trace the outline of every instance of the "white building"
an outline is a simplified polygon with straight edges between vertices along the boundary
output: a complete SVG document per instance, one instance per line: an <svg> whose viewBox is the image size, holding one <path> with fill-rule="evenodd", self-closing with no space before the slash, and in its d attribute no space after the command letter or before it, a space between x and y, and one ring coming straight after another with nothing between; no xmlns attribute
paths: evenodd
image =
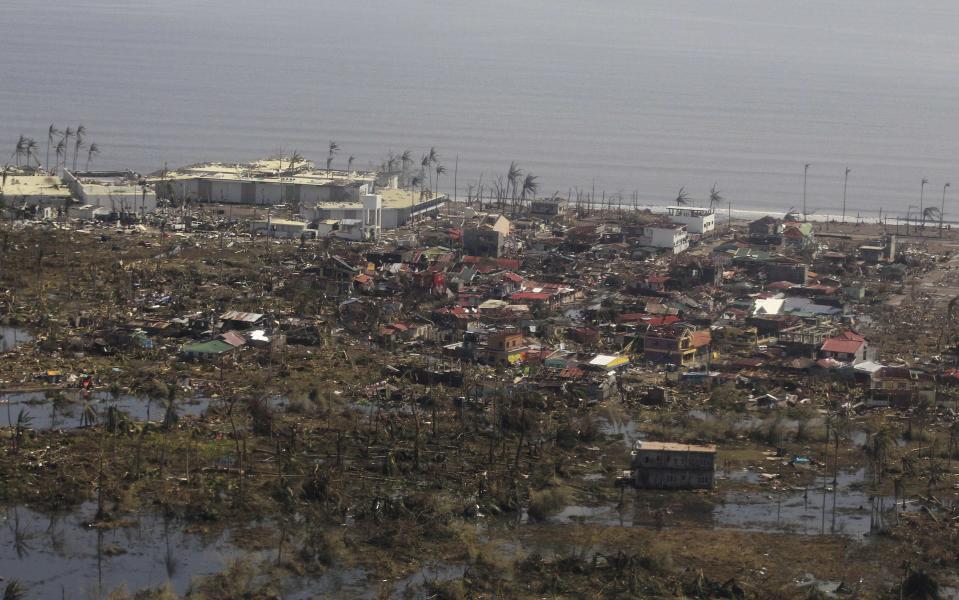
<svg viewBox="0 0 959 600"><path fill-rule="evenodd" d="M261 234L280 239L297 239L306 234L308 230L308 222L269 218L265 220L257 220L252 222L250 228L252 234Z"/></svg>
<svg viewBox="0 0 959 600"><path fill-rule="evenodd" d="M439 210L448 200L444 194L430 197L420 196L419 192L398 189L384 188L377 190L377 194L365 194L355 200L350 201L320 202L312 204L301 204L300 217L308 221L341 220L346 219L367 222L371 212L377 213L379 222L376 228L385 230L396 229L409 221L412 215L417 221ZM374 197L379 198L378 208L368 206ZM375 227L371 221L368 227Z"/></svg>
<svg viewBox="0 0 959 600"><path fill-rule="evenodd" d="M689 248L689 238L685 225L675 225L663 224L661 225L649 225L644 227L642 235L640 239L640 244L644 246L671 250L673 254L680 254Z"/></svg>
<svg viewBox="0 0 959 600"><path fill-rule="evenodd" d="M673 223L685 225L689 233L701 235L714 231L715 227L715 213L713 209L708 208L681 206L666 206L668 216Z"/></svg>
<svg viewBox="0 0 959 600"><path fill-rule="evenodd" d="M153 189L133 171L104 171L72 172L65 169L63 178L76 198L84 205L90 205L104 208L109 213L142 215L155 212L157 208L157 197Z"/></svg>
<svg viewBox="0 0 959 600"><path fill-rule="evenodd" d="M59 176L27 174L4 171L0 181L0 191L7 206L12 207L25 205L32 207L38 206L59 209L65 209L72 203L72 194L69 188Z"/></svg>
<svg viewBox="0 0 959 600"><path fill-rule="evenodd" d="M265 206L283 204L303 206L324 202L359 202L362 196L372 191L377 180L377 173L316 169L310 161L299 161L291 166L287 158L261 160L246 164L234 164L210 163L195 165L153 176L149 179L155 186L160 197L178 202L189 201L208 203L241 204Z"/></svg>

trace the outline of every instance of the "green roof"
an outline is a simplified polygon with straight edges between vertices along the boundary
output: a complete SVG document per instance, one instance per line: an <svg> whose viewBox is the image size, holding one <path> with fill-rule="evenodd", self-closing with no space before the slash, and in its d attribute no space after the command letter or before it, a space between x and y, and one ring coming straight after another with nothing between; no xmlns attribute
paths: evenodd
<svg viewBox="0 0 959 600"><path fill-rule="evenodd" d="M233 346L221 340L216 339L208 341L193 343L184 346L182 350L186 353L197 354L222 354L235 348Z"/></svg>

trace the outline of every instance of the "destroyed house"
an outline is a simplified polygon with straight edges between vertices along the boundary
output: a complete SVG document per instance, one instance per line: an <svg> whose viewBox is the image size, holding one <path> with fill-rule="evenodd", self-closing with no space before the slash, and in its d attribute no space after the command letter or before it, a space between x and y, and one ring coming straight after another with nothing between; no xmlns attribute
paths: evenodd
<svg viewBox="0 0 959 600"><path fill-rule="evenodd" d="M714 475L716 450L715 446L700 446L676 443L640 441L635 444L632 460L632 474L634 485L639 488L668 489L711 489L714 484Z"/></svg>
<svg viewBox="0 0 959 600"><path fill-rule="evenodd" d="M651 327L647 330L644 340L644 351L646 360L683 366L693 364L702 359L708 354L711 341L710 331L697 331L686 325L667 325L665 326Z"/></svg>

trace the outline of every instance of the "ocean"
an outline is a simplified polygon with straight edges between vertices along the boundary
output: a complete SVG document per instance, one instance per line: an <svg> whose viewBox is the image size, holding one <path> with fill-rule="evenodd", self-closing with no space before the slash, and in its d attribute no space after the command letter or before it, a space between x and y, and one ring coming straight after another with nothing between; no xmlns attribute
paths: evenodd
<svg viewBox="0 0 959 600"><path fill-rule="evenodd" d="M586 190L652 205L669 205L683 186L694 204L704 203L713 184L735 211L802 209L804 164L808 162L807 211L819 215L840 213L844 170L849 167L848 215L904 214L920 202L920 180L928 178L923 204L939 206L944 182L959 178L959 3L940 0L911 3L883 0L593 0L464 1L386 0L324 1L176 0L154 1L64 0L54 3L0 1L0 162L10 162L18 135L34 137L44 161L48 126L84 126L101 151L91 166L151 171L202 161L238 162L293 149L323 165L331 139L341 147L333 166L370 166L409 148L417 159L434 146L448 171L438 189L451 193L455 163L459 195L482 176L486 184L505 174L511 160L538 178L540 195ZM959 191L946 198L946 219L959 214Z"/></svg>

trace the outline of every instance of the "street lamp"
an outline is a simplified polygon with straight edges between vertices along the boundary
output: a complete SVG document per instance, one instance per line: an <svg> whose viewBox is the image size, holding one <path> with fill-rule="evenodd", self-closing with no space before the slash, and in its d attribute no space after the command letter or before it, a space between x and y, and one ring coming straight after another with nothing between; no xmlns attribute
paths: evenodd
<svg viewBox="0 0 959 600"><path fill-rule="evenodd" d="M941 208L940 210L939 229L940 237L944 236L943 235L944 209L946 190L952 185L948 182L944 184L943 189Z"/></svg>
<svg viewBox="0 0 959 600"><path fill-rule="evenodd" d="M804 166L803 191L803 221L805 222L807 219L807 207L806 203L807 193L807 179L810 163L805 163Z"/></svg>
<svg viewBox="0 0 959 600"><path fill-rule="evenodd" d="M847 167L845 170L843 189L842 212L842 223L845 224L846 206L846 196L848 180L848 177L851 171L851 169Z"/></svg>

